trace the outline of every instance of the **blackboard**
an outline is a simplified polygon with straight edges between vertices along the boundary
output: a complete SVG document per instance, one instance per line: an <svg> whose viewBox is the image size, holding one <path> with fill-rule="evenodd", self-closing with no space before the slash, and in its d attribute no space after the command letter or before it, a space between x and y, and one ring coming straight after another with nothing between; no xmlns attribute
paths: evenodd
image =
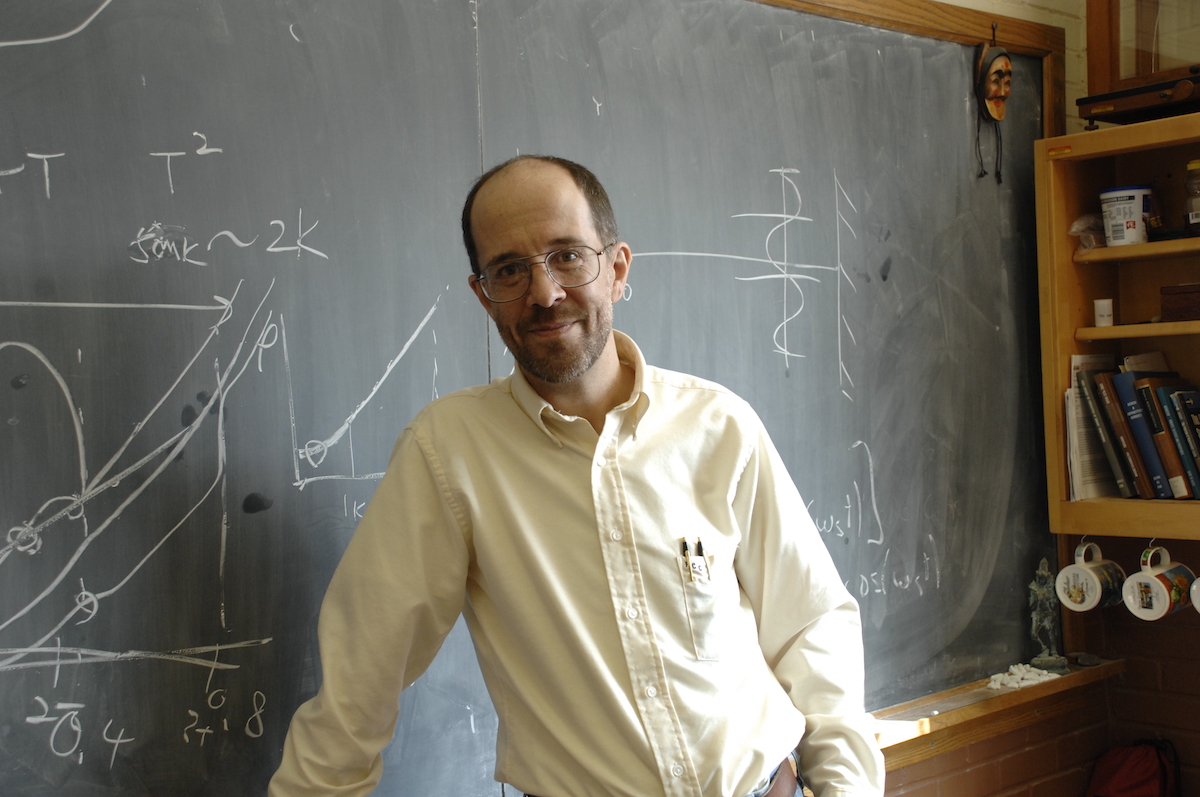
<svg viewBox="0 0 1200 797"><path fill-rule="evenodd" d="M607 185L634 258L630 294L615 315L654 363L719 380L746 397L762 415L865 616L870 706L883 706L986 675L1032 655L1025 591L1039 557L1048 554L1038 434L1032 144L1041 129L1040 62L1018 55L1003 139L1003 183L995 179L998 139L992 127L977 131L969 48L737 0L401 2L67 0L3 4L0 14L0 422L4 537L0 545L0 793L18 795L261 794L278 759L289 716L319 685L314 623L322 592L405 422L432 397L509 372L512 364L468 289L456 218L468 185L482 169L519 152L551 152L587 163ZM380 795L433 795L452 771L465 795L500 794L491 776L496 719L460 623L429 672L406 692Z"/></svg>

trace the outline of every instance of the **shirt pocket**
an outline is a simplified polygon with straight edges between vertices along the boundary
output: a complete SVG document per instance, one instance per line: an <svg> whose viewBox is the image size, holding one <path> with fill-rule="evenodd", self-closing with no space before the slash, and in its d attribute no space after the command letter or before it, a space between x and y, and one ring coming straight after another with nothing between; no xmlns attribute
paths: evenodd
<svg viewBox="0 0 1200 797"><path fill-rule="evenodd" d="M722 650L732 642L722 631L727 625L723 618L720 603L721 587L716 555L705 555L701 565L701 556L692 554L690 568L688 557L676 556L682 594L695 654L699 661L716 661L722 658ZM728 612L730 607L725 607L724 611Z"/></svg>

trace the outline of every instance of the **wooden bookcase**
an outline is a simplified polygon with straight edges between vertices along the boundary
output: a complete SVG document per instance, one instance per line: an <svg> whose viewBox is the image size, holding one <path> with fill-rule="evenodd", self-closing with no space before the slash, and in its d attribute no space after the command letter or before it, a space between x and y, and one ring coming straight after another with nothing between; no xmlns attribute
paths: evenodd
<svg viewBox="0 0 1200 797"><path fill-rule="evenodd" d="M1200 322L1149 323L1160 311L1160 287L1200 281L1200 237L1108 248L1077 255L1078 239L1068 234L1069 227L1082 214L1099 211L1099 193L1115 186L1153 184L1167 227L1181 227L1185 192L1183 186L1187 161L1200 158L1200 113L1041 140L1035 144L1043 395L1051 531L1060 536L1060 556L1073 548L1068 538L1081 535L1200 540L1200 500L1095 499L1071 502L1069 496L1063 397L1070 381L1070 355L1109 352L1118 358L1133 353L1163 350L1172 369L1200 382ZM1114 327L1095 328L1093 299L1114 298Z"/></svg>

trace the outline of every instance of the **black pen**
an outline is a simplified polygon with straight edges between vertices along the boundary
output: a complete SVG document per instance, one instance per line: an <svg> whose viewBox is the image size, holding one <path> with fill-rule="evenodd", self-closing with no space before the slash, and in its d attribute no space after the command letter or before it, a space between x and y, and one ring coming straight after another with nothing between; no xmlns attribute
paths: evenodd
<svg viewBox="0 0 1200 797"><path fill-rule="evenodd" d="M703 570L703 576L706 580L710 578L707 561L703 549L702 541L698 536L696 544L696 554L700 562L700 566Z"/></svg>
<svg viewBox="0 0 1200 797"><path fill-rule="evenodd" d="M695 581L695 574L692 565L691 556L686 538L684 538L682 542L682 552L689 574L690 580Z"/></svg>

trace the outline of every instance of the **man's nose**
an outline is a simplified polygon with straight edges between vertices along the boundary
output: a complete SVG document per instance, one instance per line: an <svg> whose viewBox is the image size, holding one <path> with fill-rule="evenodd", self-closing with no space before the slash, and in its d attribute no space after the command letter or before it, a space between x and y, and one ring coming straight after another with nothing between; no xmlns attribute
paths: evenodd
<svg viewBox="0 0 1200 797"><path fill-rule="evenodd" d="M547 307L552 306L566 296L565 291L550 275L549 268L543 260L542 262L531 265L530 272L531 283L527 295L527 301L538 306Z"/></svg>

